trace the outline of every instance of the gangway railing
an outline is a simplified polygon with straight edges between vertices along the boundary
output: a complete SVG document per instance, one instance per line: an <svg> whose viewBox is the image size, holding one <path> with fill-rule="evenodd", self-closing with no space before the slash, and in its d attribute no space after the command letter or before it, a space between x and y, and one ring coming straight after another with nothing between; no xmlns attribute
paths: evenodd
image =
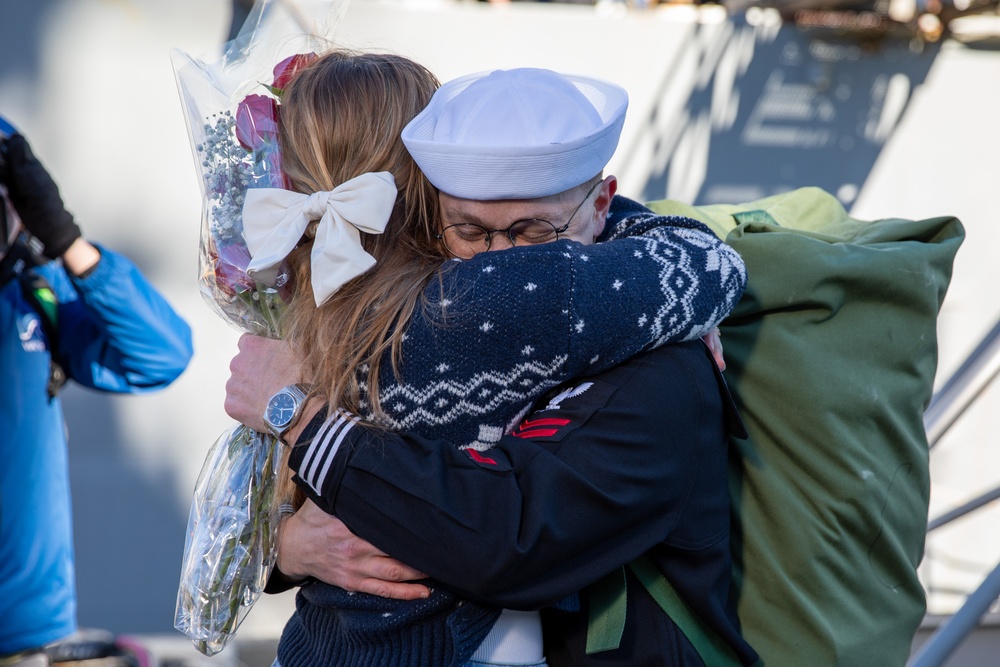
<svg viewBox="0 0 1000 667"><path fill-rule="evenodd" d="M951 427L976 400L1000 372L1000 319L961 366L933 397L925 413L925 427L930 447L934 447ZM907 663L907 667L940 667L979 624L992 605L1000 596L1000 562L955 613L924 642ZM1000 498L1000 486L928 522L929 532Z"/></svg>
<svg viewBox="0 0 1000 667"><path fill-rule="evenodd" d="M924 422L928 440L931 448L935 446L947 431L987 387L1000 371L1000 319L948 381L934 395L925 413Z"/></svg>

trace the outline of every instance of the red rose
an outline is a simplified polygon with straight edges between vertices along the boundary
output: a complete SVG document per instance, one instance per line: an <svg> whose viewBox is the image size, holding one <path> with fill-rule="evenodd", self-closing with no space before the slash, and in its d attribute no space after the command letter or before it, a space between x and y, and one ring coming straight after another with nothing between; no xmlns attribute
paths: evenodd
<svg viewBox="0 0 1000 667"><path fill-rule="evenodd" d="M308 53L306 54L297 54L289 57L283 60L273 68L274 79L272 87L278 91L283 90L299 71L318 59L317 53Z"/></svg>
<svg viewBox="0 0 1000 667"><path fill-rule="evenodd" d="M235 126L237 139L242 147L248 151L261 149L267 144L273 143L277 140L278 126L278 108L276 99L261 95L248 95L237 107L235 119Z"/></svg>

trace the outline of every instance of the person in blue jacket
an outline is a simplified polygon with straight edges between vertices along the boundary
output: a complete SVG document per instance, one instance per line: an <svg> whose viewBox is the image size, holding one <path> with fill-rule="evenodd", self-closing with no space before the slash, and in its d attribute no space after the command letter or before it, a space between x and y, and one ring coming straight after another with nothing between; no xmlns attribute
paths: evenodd
<svg viewBox="0 0 1000 667"><path fill-rule="evenodd" d="M165 388L185 370L193 352L189 327L127 257L85 240L72 215L64 207L55 182L33 154L25 138L0 117L0 333L0 431L0 581L0 665L37 667L49 663L43 648L76 632L76 596L66 426L58 390L68 379L94 390L121 393L140 393Z"/></svg>

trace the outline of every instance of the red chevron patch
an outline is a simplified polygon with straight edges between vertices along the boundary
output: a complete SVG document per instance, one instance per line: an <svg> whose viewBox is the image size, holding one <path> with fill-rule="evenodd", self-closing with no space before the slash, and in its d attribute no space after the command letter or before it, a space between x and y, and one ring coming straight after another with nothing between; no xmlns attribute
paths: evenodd
<svg viewBox="0 0 1000 667"><path fill-rule="evenodd" d="M475 461L479 463L487 464L492 465L497 465L496 460L484 456L476 450L472 449L465 449L466 453Z"/></svg>
<svg viewBox="0 0 1000 667"><path fill-rule="evenodd" d="M541 418L536 420L526 419L511 433L512 436L525 439L529 439L535 437L549 437L556 434L560 428L570 423L570 419L554 418Z"/></svg>

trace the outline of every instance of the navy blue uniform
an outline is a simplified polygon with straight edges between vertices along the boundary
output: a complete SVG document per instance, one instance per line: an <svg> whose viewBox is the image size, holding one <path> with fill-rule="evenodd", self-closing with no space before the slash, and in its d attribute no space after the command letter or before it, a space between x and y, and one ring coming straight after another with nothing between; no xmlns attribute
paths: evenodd
<svg viewBox="0 0 1000 667"><path fill-rule="evenodd" d="M753 663L757 656L741 638L730 594L729 503L727 480L727 425L737 419L718 371L701 341L671 345L641 354L609 371L565 385L536 405L536 409L494 448L481 452L456 449L449 443L361 428L345 429L321 493L310 493L315 502L344 521L353 532L468 599L488 606L533 610L557 603L646 552L694 611L732 646L745 664ZM673 624L632 581L624 642L618 651L584 656L587 595L580 595L584 612L546 611L546 655L551 666L592 664L633 665L702 665L701 659ZM293 449L291 465L298 471L309 449ZM312 440L323 416L310 423L300 442Z"/></svg>

